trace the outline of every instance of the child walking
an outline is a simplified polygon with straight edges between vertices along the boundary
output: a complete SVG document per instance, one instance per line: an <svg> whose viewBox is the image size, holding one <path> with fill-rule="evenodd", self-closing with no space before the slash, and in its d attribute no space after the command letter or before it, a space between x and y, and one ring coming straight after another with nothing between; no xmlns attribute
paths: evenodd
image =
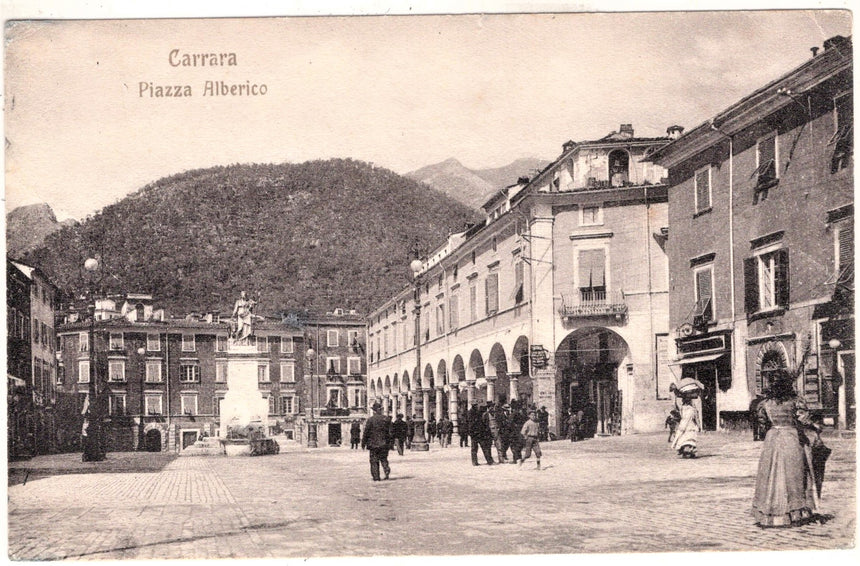
<svg viewBox="0 0 860 566"><path fill-rule="evenodd" d="M525 451L522 459L519 463L519 467L522 467L524 461L530 457L532 450L534 450L536 461L536 469L539 470L541 469L540 459L542 454L539 442L540 428L538 423L536 411L532 410L529 414L529 419L524 424L520 432L524 440L524 445Z"/></svg>

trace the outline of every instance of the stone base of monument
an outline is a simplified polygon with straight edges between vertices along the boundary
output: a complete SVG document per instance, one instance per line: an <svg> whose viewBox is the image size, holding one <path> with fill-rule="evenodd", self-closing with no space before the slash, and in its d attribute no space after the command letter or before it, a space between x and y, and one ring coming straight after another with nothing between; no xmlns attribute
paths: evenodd
<svg viewBox="0 0 860 566"><path fill-rule="evenodd" d="M188 446L179 453L180 456L207 456L220 455L224 454L224 449L220 442L220 439L212 437L205 437L198 440L192 445Z"/></svg>
<svg viewBox="0 0 860 566"><path fill-rule="evenodd" d="M274 439L268 438L262 438L260 439L221 439L221 444L223 448L223 453L229 456L254 456L278 454L281 448Z"/></svg>

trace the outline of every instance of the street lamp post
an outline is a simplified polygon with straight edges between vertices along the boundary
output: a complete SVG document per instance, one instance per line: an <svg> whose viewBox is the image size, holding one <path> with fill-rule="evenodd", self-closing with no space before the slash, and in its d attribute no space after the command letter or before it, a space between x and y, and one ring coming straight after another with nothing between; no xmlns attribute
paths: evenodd
<svg viewBox="0 0 860 566"><path fill-rule="evenodd" d="M309 401L310 417L308 420L308 433L307 448L317 448L318 446L316 424L314 420L314 383L316 379L311 365L316 355L315 351L309 347L306 351L305 356L307 361L308 371L310 378L310 394Z"/></svg>
<svg viewBox="0 0 860 566"><path fill-rule="evenodd" d="M416 370L417 374L413 377L416 382L421 376L421 331L420 316L421 312L420 283L419 275L423 265L419 259L415 259L410 264L410 268L413 273L414 301L416 349ZM425 437L425 417L423 408L423 404L420 404L421 409L413 420L414 430L413 438L411 444L411 451L429 451L429 444ZM418 402L415 399L413 406Z"/></svg>
<svg viewBox="0 0 860 566"><path fill-rule="evenodd" d="M139 356L139 412L138 435L138 451L142 451L145 449L144 444L144 427L145 405L145 367L146 363L145 356L146 350L144 347L140 347L136 350Z"/></svg>
<svg viewBox="0 0 860 566"><path fill-rule="evenodd" d="M99 261L93 258L88 258L84 263L84 269L89 272L88 281L88 306L90 317L88 336L89 381L88 386L88 405L86 409L82 442L83 446L82 461L102 461L106 457L102 444L101 415L96 378L95 363L95 312L96 311L93 274L99 269Z"/></svg>

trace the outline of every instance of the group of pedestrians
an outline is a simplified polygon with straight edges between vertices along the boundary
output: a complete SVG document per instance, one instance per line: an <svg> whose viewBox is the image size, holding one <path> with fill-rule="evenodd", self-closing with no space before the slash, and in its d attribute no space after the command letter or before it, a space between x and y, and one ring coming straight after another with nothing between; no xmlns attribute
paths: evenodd
<svg viewBox="0 0 860 566"><path fill-rule="evenodd" d="M471 441L471 461L474 466L479 466L478 451L480 447L487 466L497 463L493 456L493 446L499 463L522 464L534 451L538 469L540 469L541 452L539 442L542 436L538 410L533 407L529 410L516 400L498 407L494 402L488 402L482 407L474 403L460 420L465 424L461 433L461 446L468 445L468 441L464 435L466 431ZM507 456L510 449L510 458Z"/></svg>
<svg viewBox="0 0 860 566"><path fill-rule="evenodd" d="M572 408L563 415L562 422L563 425L562 436L567 437L572 442L580 441L595 436L597 427L597 413L595 403L588 403L577 409Z"/></svg>
<svg viewBox="0 0 860 566"><path fill-rule="evenodd" d="M427 421L426 430L426 436L428 443L438 442L443 449L451 444L454 429L453 422L447 416L443 415L437 422L431 419Z"/></svg>

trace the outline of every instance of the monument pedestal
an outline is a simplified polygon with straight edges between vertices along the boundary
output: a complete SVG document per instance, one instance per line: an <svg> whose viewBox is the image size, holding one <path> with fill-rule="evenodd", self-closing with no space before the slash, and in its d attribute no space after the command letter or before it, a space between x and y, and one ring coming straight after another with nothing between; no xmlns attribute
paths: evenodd
<svg viewBox="0 0 860 566"><path fill-rule="evenodd" d="M231 432L250 425L259 426L265 436L268 426L268 402L259 389L258 378L258 368L260 364L268 364L268 359L260 357L255 345L236 343L231 340L228 344L227 355L227 393L220 403L220 437L225 440L231 437Z"/></svg>

